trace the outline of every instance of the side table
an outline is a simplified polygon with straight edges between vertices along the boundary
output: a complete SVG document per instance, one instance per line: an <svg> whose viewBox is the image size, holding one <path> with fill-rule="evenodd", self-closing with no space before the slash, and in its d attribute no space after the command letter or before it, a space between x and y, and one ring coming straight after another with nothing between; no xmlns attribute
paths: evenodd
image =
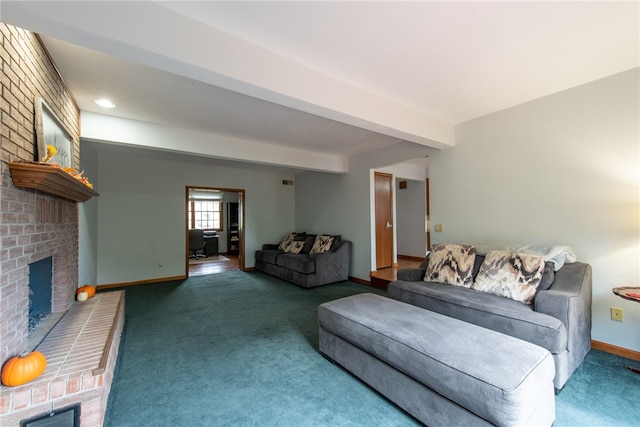
<svg viewBox="0 0 640 427"><path fill-rule="evenodd" d="M613 289L613 293L618 296L622 298L640 303L640 287L617 287ZM624 368L628 369L637 374L640 374L640 369L638 369L633 367L627 366Z"/></svg>
<svg viewBox="0 0 640 427"><path fill-rule="evenodd" d="M617 287L613 289L613 293L625 299L632 300L630 301L640 302L640 287Z"/></svg>

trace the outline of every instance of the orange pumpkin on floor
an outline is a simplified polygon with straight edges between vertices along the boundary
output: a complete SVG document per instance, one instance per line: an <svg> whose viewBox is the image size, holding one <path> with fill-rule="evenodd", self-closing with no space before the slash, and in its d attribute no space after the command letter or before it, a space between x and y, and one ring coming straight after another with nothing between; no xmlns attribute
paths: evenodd
<svg viewBox="0 0 640 427"><path fill-rule="evenodd" d="M47 360L43 353L36 351L30 352L25 352L8 360L2 368L1 377L2 384L6 386L18 386L26 383L38 377L45 371L47 364Z"/></svg>
<svg viewBox="0 0 640 427"><path fill-rule="evenodd" d="M86 292L88 297L88 298L92 298L95 295L96 291L95 287L91 285L85 285L77 289L76 294L76 295L81 292Z"/></svg>

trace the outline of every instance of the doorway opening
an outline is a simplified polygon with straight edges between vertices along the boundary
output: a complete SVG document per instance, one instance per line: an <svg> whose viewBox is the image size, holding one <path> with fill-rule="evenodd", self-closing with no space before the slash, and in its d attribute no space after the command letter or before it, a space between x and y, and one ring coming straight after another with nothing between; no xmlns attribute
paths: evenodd
<svg viewBox="0 0 640 427"><path fill-rule="evenodd" d="M244 219L245 189L192 186L187 186L185 207L186 223L185 235L186 239L185 274L191 276L220 273L226 271L245 269Z"/></svg>
<svg viewBox="0 0 640 427"><path fill-rule="evenodd" d="M396 273L399 268L418 266L424 259L431 244L428 166L428 156L382 167L371 170L371 185L370 189L371 199L371 285L385 289L388 283L396 279Z"/></svg>

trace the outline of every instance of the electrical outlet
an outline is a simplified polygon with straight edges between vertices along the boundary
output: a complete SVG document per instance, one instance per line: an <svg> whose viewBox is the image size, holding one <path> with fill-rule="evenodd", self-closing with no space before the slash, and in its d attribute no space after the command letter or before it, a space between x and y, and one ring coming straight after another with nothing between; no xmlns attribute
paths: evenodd
<svg viewBox="0 0 640 427"><path fill-rule="evenodd" d="M163 261L158 261L158 267L161 268L163 267Z"/></svg>
<svg viewBox="0 0 640 427"><path fill-rule="evenodd" d="M623 320L623 309L621 308L611 307L611 318L612 320L622 322Z"/></svg>

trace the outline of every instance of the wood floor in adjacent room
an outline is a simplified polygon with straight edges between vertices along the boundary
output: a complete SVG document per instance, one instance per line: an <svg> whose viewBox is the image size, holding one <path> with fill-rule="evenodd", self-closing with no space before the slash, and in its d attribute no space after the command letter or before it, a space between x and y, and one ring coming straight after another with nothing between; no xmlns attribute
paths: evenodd
<svg viewBox="0 0 640 427"><path fill-rule="evenodd" d="M397 268L396 266L388 268L378 269L375 275L371 274L370 278L372 286L385 289L389 283L397 279L397 271L402 268L417 267L421 264L423 260L415 257L407 257L399 255L397 261Z"/></svg>
<svg viewBox="0 0 640 427"><path fill-rule="evenodd" d="M233 255L226 253L220 255L228 260L223 262L216 257L199 258L197 263L192 263L190 259L189 268L189 276L195 276L212 274L235 270L239 270L239 262L238 255Z"/></svg>

